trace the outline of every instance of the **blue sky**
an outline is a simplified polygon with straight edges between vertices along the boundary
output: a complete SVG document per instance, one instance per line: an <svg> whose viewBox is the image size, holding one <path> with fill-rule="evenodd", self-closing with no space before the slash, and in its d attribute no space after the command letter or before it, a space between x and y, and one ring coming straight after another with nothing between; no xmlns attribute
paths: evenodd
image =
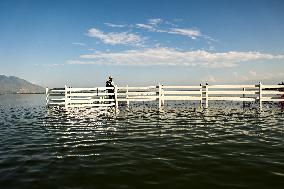
<svg viewBox="0 0 284 189"><path fill-rule="evenodd" d="M276 83L284 80L284 1L276 0L263 1L259 0L251 1L234 0L230 1L211 0L205 1L188 1L175 0L153 1L143 0L129 1L123 0L119 1L57 0L39 0L35 1L23 0L1 0L0 5L0 74L14 75L45 86L55 87L66 84L72 86L103 86L107 75L113 75L118 85L154 85L158 83L186 85L204 83L255 83L259 81L266 83Z"/></svg>

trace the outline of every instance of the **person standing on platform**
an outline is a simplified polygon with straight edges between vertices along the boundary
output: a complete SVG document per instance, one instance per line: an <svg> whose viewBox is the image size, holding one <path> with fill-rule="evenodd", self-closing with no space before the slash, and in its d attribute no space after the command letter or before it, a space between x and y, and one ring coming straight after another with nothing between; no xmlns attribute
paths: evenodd
<svg viewBox="0 0 284 189"><path fill-rule="evenodd" d="M113 81L113 80L112 76L109 76L107 81L106 82L106 87L114 87L115 85ZM107 92L110 93L114 93L114 89L107 89ZM115 95L113 94L111 95L109 95L109 99L114 99L115 97Z"/></svg>

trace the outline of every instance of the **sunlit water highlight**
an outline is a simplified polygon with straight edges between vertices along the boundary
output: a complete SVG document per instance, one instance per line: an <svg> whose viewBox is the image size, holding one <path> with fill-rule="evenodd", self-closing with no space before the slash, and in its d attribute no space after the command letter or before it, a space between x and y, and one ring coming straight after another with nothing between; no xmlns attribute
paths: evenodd
<svg viewBox="0 0 284 189"><path fill-rule="evenodd" d="M68 113L51 111L47 111L44 105L44 95L0 95L0 188L135 188L278 188L282 188L284 184L284 114L276 104L260 114L255 108L248 108L242 109L240 104L227 106L213 106L206 111L199 109L197 105L185 103L181 104L172 103L162 111L158 111L156 105L146 104L133 106L129 109L121 109L119 113L107 112L96 113L91 111L83 113L75 112Z"/></svg>

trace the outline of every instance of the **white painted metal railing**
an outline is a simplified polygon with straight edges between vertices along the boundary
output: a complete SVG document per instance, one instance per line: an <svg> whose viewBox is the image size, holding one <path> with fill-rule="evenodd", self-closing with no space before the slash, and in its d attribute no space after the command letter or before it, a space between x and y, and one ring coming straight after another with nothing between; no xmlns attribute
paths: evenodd
<svg viewBox="0 0 284 189"><path fill-rule="evenodd" d="M170 100L174 101L178 101L182 100L183 101L199 101L201 105L202 103L202 86L161 86L160 84L159 89L160 89L159 96L159 107L163 106L165 102L166 101L170 101Z"/></svg>
<svg viewBox="0 0 284 189"><path fill-rule="evenodd" d="M74 88L65 86L65 88L46 89L46 104L48 107L53 106L60 106L65 108L96 107L114 107L118 108L119 103L126 103L128 106L130 102L149 101L158 101L159 108L163 106L166 101L198 101L202 107L203 103L207 109L210 101L232 101L255 102L257 101L261 110L263 102L284 102L284 85L263 85L260 83L256 85L210 85L188 86L163 86L163 85L143 87L128 87L130 86L122 87L108 87L86 88Z"/></svg>

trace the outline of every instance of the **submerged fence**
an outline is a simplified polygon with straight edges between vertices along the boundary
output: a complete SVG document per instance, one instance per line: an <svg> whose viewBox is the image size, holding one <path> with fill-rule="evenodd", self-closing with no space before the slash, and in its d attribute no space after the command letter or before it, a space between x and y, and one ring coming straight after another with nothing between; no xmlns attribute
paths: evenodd
<svg viewBox="0 0 284 189"><path fill-rule="evenodd" d="M264 85L260 83L256 85L209 85L187 86L166 86L162 85L143 87L117 87L119 86L111 87L83 88L74 88L65 86L65 88L60 88L46 89L46 104L48 107L57 106L66 108L95 107L107 108L108 107L118 107L121 103L128 105L132 102L147 101L158 101L158 105L160 109L167 101L198 101L201 107L208 108L209 101L231 101L254 102L258 103L260 110L262 109L262 105L264 101L275 102L280 102L284 103L284 85Z"/></svg>

